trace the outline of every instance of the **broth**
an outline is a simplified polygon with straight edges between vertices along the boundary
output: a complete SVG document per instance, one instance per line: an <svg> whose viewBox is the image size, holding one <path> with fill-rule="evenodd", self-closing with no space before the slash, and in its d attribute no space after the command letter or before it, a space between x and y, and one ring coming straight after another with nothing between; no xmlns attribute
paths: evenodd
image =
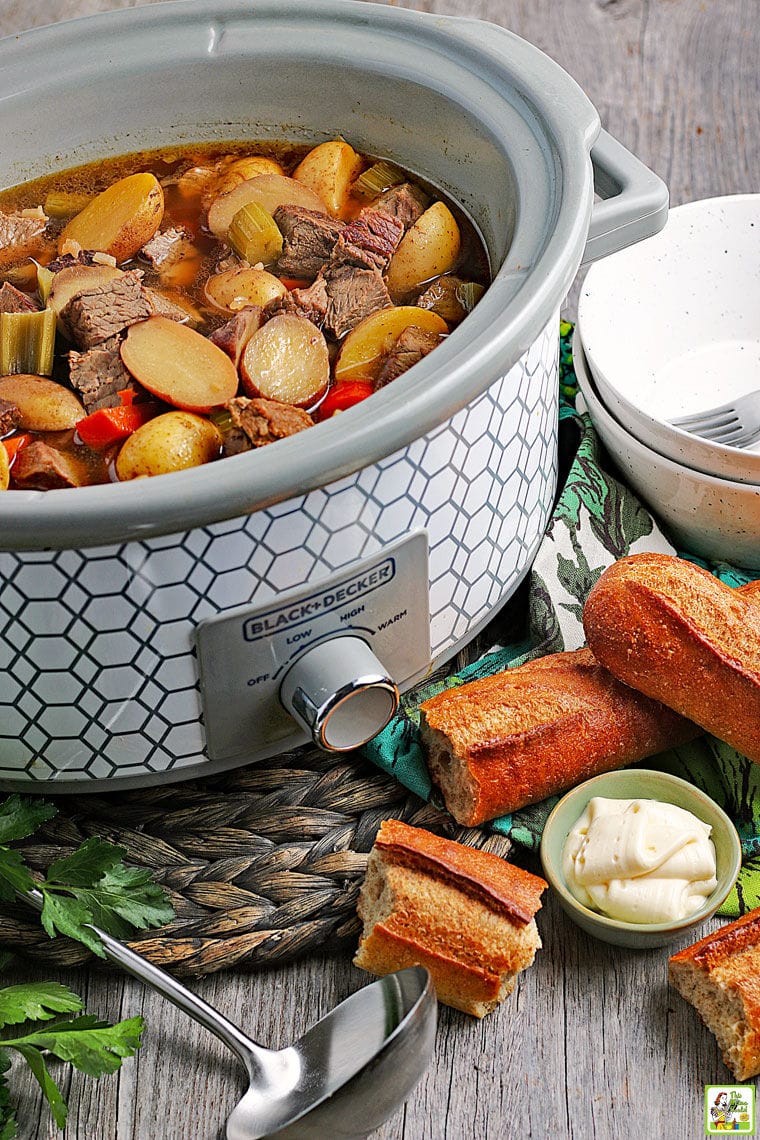
<svg viewBox="0 0 760 1140"><path fill-rule="evenodd" d="M476 303L489 281L488 254L473 224L458 205L396 164L356 152L342 139L315 146L243 143L187 146L125 155L70 169L0 193L0 451L0 488L56 488L160 474L269 444L350 407L400 375L439 344Z"/></svg>

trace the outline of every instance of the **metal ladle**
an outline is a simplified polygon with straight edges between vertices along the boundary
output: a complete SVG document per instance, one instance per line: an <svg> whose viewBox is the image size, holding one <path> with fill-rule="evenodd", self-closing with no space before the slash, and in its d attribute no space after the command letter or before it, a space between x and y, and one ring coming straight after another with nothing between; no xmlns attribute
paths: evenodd
<svg viewBox="0 0 760 1140"><path fill-rule="evenodd" d="M248 1073L249 1087L227 1119L226 1140L253 1140L274 1135L281 1140L344 1140L366 1136L377 1128L402 1104L426 1070L432 1053L436 1026L437 1002L428 971L414 966L382 978L354 993L309 1029L295 1044L275 1051L260 1046L206 1002L154 964L92 924L109 959L158 992L214 1034L236 1054ZM36 890L21 897L40 910L42 897Z"/></svg>

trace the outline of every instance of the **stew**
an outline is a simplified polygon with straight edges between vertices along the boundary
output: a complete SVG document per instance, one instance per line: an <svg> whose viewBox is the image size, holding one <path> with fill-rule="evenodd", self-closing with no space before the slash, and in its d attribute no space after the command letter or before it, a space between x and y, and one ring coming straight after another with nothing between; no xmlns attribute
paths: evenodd
<svg viewBox="0 0 760 1140"><path fill-rule="evenodd" d="M135 153L59 173L0 193L0 489L54 489L162 474L267 445L348 409L394 380L434 349L476 304L488 283L488 256L473 224L454 202L393 163L356 152L347 141L336 139L313 146L230 144Z"/></svg>

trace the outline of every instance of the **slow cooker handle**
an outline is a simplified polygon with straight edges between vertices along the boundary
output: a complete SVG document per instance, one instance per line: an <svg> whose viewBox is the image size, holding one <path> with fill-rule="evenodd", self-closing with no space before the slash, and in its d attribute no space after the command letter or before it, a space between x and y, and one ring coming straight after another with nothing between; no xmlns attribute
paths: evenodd
<svg viewBox="0 0 760 1140"><path fill-rule="evenodd" d="M634 244L660 231L667 221L669 196L666 184L618 141L606 131L601 131L590 152L594 175L594 189L603 200L595 202L592 211L588 237L582 261L584 265Z"/></svg>

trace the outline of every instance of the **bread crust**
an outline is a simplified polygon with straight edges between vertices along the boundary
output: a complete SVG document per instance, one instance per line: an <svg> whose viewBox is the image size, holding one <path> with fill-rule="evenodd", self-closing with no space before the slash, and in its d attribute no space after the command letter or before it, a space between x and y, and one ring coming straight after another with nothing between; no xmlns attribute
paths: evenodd
<svg viewBox="0 0 760 1140"><path fill-rule="evenodd" d="M464 846L395 820L384 821L369 858L367 874L360 894L358 913L363 922L363 931L354 964L380 976L416 963L429 969L440 1001L482 1018L511 992L518 972L530 965L541 943L534 919L546 882L490 853Z"/></svg>
<svg viewBox="0 0 760 1140"><path fill-rule="evenodd" d="M461 825L472 826L540 800L602 772L622 767L698 736L700 729L663 705L644 696L617 680L597 662L588 648L546 656L519 667L442 692L421 705L420 731L432 779L441 790L447 807Z"/></svg>
<svg viewBox="0 0 760 1140"><path fill-rule="evenodd" d="M669 980L685 999L694 1005L703 1021L716 1036L726 1064L737 1080L742 1081L760 1073L760 907L671 956L669 963Z"/></svg>
<svg viewBox="0 0 760 1140"><path fill-rule="evenodd" d="M650 553L626 557L606 569L590 593L584 609L583 621L588 643L598 661L622 681L650 697L664 703L760 764L760 583L733 590L704 569L674 556Z"/></svg>
<svg viewBox="0 0 760 1140"><path fill-rule="evenodd" d="M547 885L543 879L524 870L489 852L469 847L394 819L383 821L374 845L383 854L385 862L424 872L439 880L448 882L485 905L524 925L530 922L541 905L541 896Z"/></svg>

